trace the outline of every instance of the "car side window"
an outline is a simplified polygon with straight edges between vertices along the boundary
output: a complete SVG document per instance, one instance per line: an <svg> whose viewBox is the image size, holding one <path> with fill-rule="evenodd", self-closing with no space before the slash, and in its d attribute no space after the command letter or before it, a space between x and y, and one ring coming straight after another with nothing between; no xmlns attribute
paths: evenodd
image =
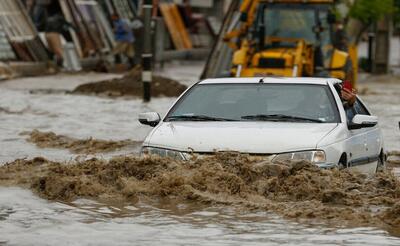
<svg viewBox="0 0 400 246"><path fill-rule="evenodd" d="M354 106L345 106L346 117L347 119L347 123L350 123L356 114L357 114Z"/></svg>
<svg viewBox="0 0 400 246"><path fill-rule="evenodd" d="M347 122L350 123L356 114L366 115L370 115L370 114L364 105L357 99L354 104L353 106L344 105L345 111L346 112Z"/></svg>
<svg viewBox="0 0 400 246"><path fill-rule="evenodd" d="M366 115L370 115L370 114L366 108L359 100L358 98L353 106L357 114Z"/></svg>

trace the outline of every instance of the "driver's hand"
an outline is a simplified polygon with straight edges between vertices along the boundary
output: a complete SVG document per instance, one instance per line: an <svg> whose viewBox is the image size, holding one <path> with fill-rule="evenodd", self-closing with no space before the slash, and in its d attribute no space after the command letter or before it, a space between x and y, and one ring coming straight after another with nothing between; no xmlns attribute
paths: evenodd
<svg viewBox="0 0 400 246"><path fill-rule="evenodd" d="M356 95L355 93L351 91L346 88L343 88L341 91L341 95L342 99L343 99L348 102L349 106L351 106L355 103L356 99Z"/></svg>

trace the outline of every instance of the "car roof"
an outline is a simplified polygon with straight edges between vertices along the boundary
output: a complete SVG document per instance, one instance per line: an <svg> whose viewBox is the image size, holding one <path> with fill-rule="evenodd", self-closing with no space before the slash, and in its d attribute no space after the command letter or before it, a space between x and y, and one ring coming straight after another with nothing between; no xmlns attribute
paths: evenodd
<svg viewBox="0 0 400 246"><path fill-rule="evenodd" d="M326 78L304 77L241 77L239 78L216 78L206 79L199 82L199 84L225 84L236 83L240 84L245 83L272 83L277 84L275 83L304 84L312 84L325 85L329 83L335 84L337 83L341 83L341 80L333 78Z"/></svg>

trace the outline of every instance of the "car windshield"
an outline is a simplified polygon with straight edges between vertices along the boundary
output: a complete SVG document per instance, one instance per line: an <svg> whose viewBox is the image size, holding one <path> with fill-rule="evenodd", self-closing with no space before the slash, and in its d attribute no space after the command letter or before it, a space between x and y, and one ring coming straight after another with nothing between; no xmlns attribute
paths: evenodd
<svg viewBox="0 0 400 246"><path fill-rule="evenodd" d="M273 84L261 83L259 84L200 84L195 86L186 93L174 106L168 114L165 120L168 121L267 121L332 123L339 121L338 111L328 85L294 84Z"/></svg>

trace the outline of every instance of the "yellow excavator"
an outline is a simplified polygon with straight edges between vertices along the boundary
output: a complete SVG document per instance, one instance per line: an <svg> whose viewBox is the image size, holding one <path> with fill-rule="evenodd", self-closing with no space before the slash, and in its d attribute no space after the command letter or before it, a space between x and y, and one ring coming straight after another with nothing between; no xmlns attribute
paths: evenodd
<svg viewBox="0 0 400 246"><path fill-rule="evenodd" d="M221 32L210 55L202 77L216 77L229 75L239 77L280 76L288 77L297 76L332 77L350 81L354 84L357 78L357 50L354 45L350 45L342 30L336 30L337 22L333 10L335 0L244 0L233 2L222 25ZM228 58L229 62L223 61Z"/></svg>

